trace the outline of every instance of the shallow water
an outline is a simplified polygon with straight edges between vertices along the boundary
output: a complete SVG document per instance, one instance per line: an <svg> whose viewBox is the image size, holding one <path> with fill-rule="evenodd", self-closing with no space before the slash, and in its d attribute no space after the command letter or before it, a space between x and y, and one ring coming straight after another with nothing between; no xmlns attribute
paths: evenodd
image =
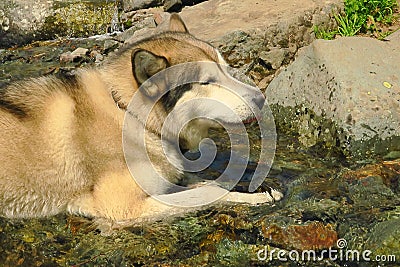
<svg viewBox="0 0 400 267"><path fill-rule="evenodd" d="M176 218L167 218L161 221L145 223L116 231L110 236L101 235L89 219L62 214L47 219L15 220L0 219L0 266L7 266L267 266L377 266L378 262L370 262L341 259L333 260L322 254L322 250L337 246L337 240L346 240L346 245L342 250L371 250L371 257L395 255L398 263L387 261L379 266L397 266L400 259L400 200L399 195L400 161L396 155L384 159L376 159L359 162L317 147L307 149L300 147L296 136L287 136L278 132L277 148L273 165L259 191L268 191L271 186L285 193L284 199L277 203L257 206L237 205L216 205ZM52 73L70 73L75 66L94 65L94 60L88 56L66 65L61 65L57 59L63 51L71 51L79 46L102 51L102 42L82 40L60 40L52 42L43 42L29 47L6 50L0 53L0 85L23 78ZM275 254L271 260L257 259L257 252L264 248L299 252L312 249L323 259L312 261L280 261ZM221 132L212 132L220 148L217 159L210 168L195 175L203 179L216 179L227 165L229 154L226 136ZM253 124L250 128L251 152L250 161L242 181L234 188L238 191L247 191L248 184L257 163L260 144L257 128Z"/></svg>
<svg viewBox="0 0 400 267"><path fill-rule="evenodd" d="M365 169L362 164L352 164L335 156L329 157L321 157L314 151L307 151L297 147L295 138L280 136L273 168L262 188L267 189L270 185L285 192L285 199L273 205L262 205L253 207L245 205L218 205L183 216L139 225L114 232L111 236L103 236L93 227L88 219L63 214L46 219L36 219L17 221L0 219L0 261L6 266L182 266L190 265L199 266L263 266L267 262L258 260L256 252L264 247L284 249L285 251L315 249L317 252L336 244L338 237L347 240L348 248L363 250L368 249L384 255L399 255L398 239L400 230L399 217L400 213L398 191L400 160L372 163ZM286 266L325 266L329 263L342 265L347 261L333 261L326 258L322 261L301 263L292 261L282 262L276 259L268 264ZM220 171L220 165L226 158L220 156L219 161L201 175L210 179ZM248 182L244 181L238 185L237 189L244 191ZM353 262L350 266L372 266ZM381 169L380 173L375 173L373 168ZM382 222L391 226L389 233L386 226ZM396 264L386 264L383 266L396 266Z"/></svg>

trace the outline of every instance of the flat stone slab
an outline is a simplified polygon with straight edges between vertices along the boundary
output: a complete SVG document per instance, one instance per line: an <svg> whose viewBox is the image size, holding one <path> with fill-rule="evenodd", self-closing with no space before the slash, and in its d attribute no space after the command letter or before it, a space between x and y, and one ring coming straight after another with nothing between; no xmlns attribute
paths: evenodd
<svg viewBox="0 0 400 267"><path fill-rule="evenodd" d="M313 10L326 7L332 4L339 4L343 1L333 0L280 0L276 1L250 0L210 0L191 7L186 7L182 10L181 15L191 32L199 38L207 40L213 40L221 37L233 31L263 31L270 26L279 23L285 24L284 21L304 15L304 20L313 20L312 16L307 17L307 11Z"/></svg>
<svg viewBox="0 0 400 267"><path fill-rule="evenodd" d="M273 107L278 126L285 130L299 134L300 141L306 146L312 146L320 142L330 148L337 147L348 155L363 157L376 154L385 154L393 150L400 150L400 31L382 41L364 37L353 37L341 38L332 41L316 40L310 45L299 50L296 60L279 74L269 85L265 92L269 103Z"/></svg>

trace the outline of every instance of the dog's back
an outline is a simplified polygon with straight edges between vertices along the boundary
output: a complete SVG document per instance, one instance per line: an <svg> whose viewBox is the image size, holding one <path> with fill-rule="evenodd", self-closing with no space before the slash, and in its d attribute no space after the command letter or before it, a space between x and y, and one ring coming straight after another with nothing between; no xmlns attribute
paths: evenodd
<svg viewBox="0 0 400 267"><path fill-rule="evenodd" d="M20 82L2 90L0 106L0 191L2 198L0 206L0 214L9 217L28 217L55 214L65 209L69 198L79 194L83 191L90 190L93 185L93 174L101 169L104 165L104 155L110 154L106 157L113 157L121 140L120 135L113 133L119 129L114 117L119 115L112 100L98 88L82 84L96 84L96 77L86 77L86 82L79 79L60 80L50 76ZM92 133L97 131L102 133L94 138ZM96 103L94 99L102 101L101 106ZM111 115L106 113L111 110Z"/></svg>

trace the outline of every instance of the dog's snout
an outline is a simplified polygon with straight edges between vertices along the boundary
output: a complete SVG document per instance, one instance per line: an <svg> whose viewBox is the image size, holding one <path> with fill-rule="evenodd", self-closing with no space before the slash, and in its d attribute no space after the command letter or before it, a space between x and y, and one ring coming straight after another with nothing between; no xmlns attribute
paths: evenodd
<svg viewBox="0 0 400 267"><path fill-rule="evenodd" d="M262 96L257 96L253 98L254 103L255 103L260 110L263 108L265 102L265 98Z"/></svg>

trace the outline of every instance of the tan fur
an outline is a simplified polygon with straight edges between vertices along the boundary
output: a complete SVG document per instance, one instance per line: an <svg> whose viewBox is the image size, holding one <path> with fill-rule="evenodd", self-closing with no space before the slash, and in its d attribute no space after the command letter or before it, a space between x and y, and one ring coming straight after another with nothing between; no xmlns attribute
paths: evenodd
<svg viewBox="0 0 400 267"><path fill-rule="evenodd" d="M214 48L184 32L186 28L179 18L173 15L170 28L181 32L167 32L130 46L109 59L107 64L97 69L80 70L77 74L76 83L59 80L54 77L44 77L17 83L5 89L0 99L0 215L11 218L22 218L47 216L67 211L76 214L92 217L107 218L115 221L128 220L154 216L167 212L171 213L172 207L163 204L147 196L133 180L126 166L122 146L122 129L125 109L139 85L132 73L132 55L135 51L146 50L166 59L170 65L193 61L212 61L219 62L218 55ZM150 156L157 160L162 151L159 145L159 131L167 112L158 104L146 125L149 132L146 139L151 149ZM157 168L166 174L172 182L177 182L178 172L168 167L164 159L159 159Z"/></svg>

